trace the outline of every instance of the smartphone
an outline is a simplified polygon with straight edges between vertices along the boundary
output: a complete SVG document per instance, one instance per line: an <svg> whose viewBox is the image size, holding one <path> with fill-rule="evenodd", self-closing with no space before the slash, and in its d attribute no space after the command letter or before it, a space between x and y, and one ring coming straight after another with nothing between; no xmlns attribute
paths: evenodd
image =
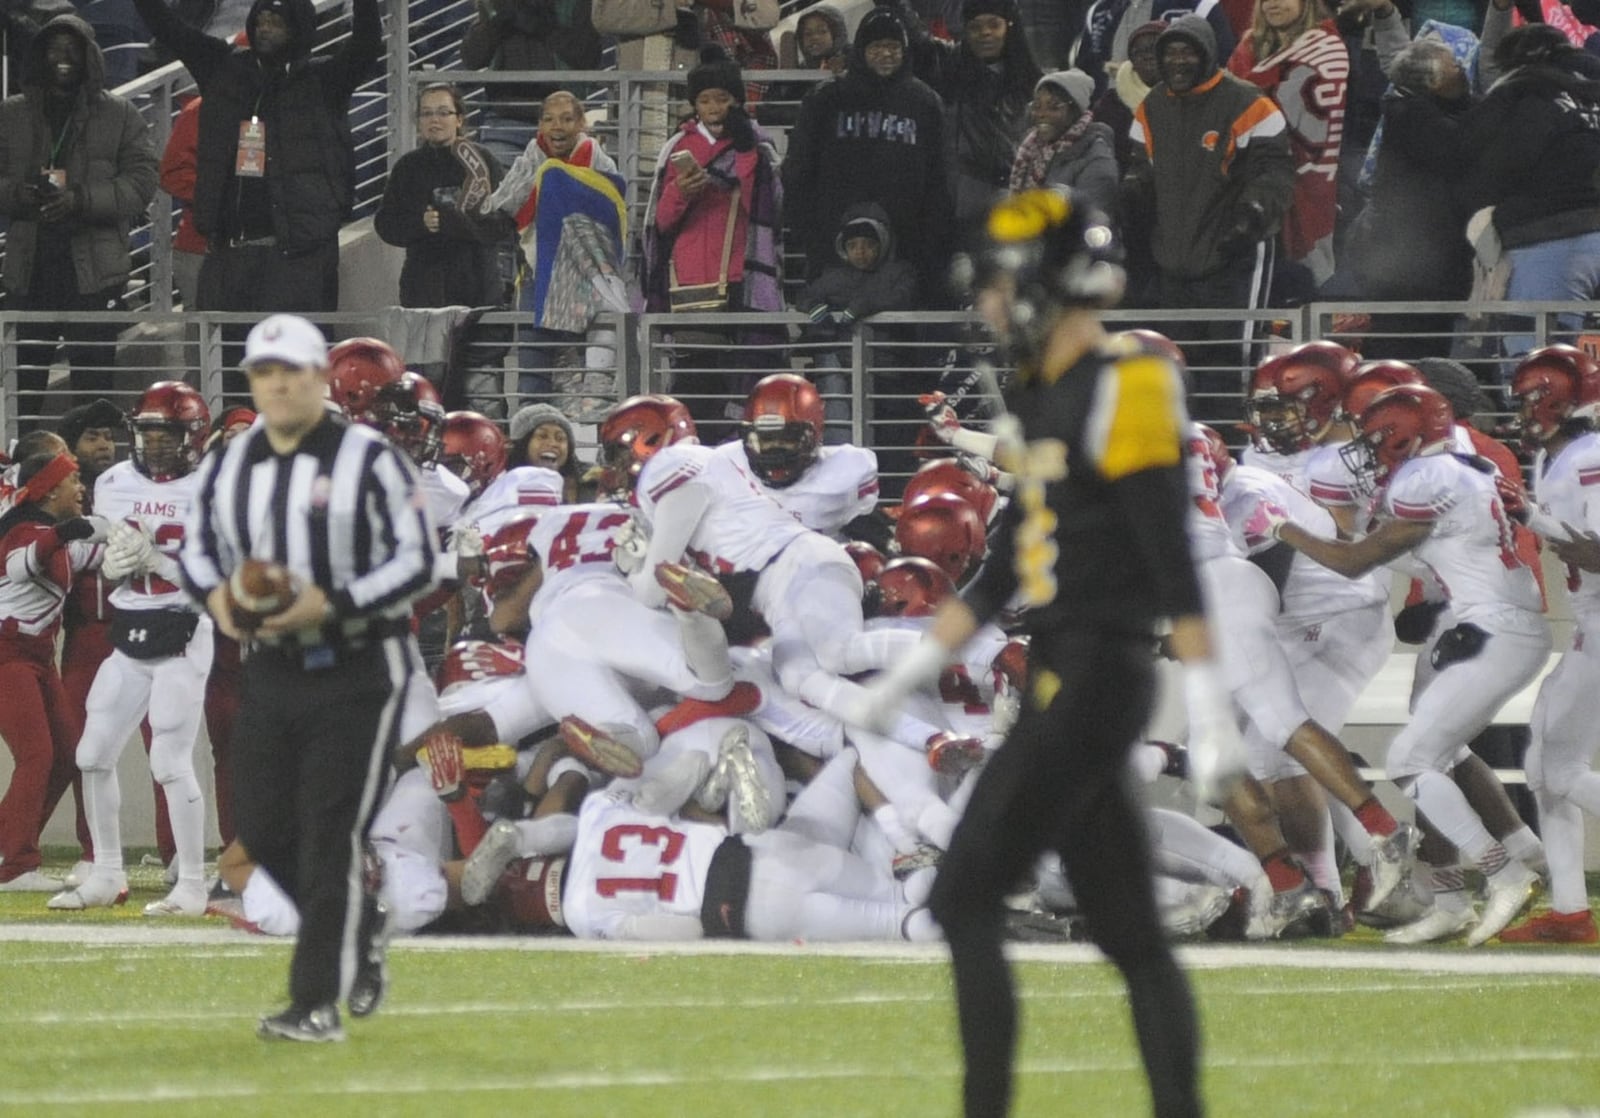
<svg viewBox="0 0 1600 1118"><path fill-rule="evenodd" d="M699 166L692 153L685 151L674 151L670 157L672 163L680 176L688 173Z"/></svg>

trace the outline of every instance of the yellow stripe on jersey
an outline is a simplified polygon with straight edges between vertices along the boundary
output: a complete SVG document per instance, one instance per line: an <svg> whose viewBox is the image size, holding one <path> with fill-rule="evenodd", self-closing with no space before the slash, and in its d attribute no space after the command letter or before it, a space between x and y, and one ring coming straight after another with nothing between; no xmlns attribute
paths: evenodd
<svg viewBox="0 0 1600 1118"><path fill-rule="evenodd" d="M1181 434L1187 421L1180 378L1170 362L1160 357L1145 355L1118 359L1102 372L1087 427L1090 456L1107 480L1115 480L1146 469L1176 466L1181 462Z"/></svg>

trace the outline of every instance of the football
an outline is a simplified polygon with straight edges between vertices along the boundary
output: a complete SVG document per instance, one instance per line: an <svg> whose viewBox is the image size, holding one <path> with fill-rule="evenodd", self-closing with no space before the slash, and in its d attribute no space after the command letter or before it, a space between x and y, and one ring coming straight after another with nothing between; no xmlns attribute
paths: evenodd
<svg viewBox="0 0 1600 1118"><path fill-rule="evenodd" d="M236 568L228 581L228 593L234 622L241 630L252 630L267 618L288 609L300 592L299 580L288 568L275 562L248 558Z"/></svg>

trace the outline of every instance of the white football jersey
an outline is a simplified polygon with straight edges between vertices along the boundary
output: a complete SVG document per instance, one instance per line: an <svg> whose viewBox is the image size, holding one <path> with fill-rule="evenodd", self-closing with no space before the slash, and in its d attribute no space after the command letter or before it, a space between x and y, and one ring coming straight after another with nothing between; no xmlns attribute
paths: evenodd
<svg viewBox="0 0 1600 1118"><path fill-rule="evenodd" d="M543 570L543 581L534 597L533 610L536 616L541 604L566 587L590 578L607 577L625 585L615 563L614 554L618 535L632 517L627 510L612 502L557 506L540 515L528 538L529 548L537 554Z"/></svg>
<svg viewBox="0 0 1600 1118"><path fill-rule="evenodd" d="M1331 514L1295 486L1268 471L1243 464L1234 468L1222 484L1223 514L1252 555L1276 545L1270 537L1258 541L1244 537L1244 526L1258 505L1267 501L1282 507L1296 524L1319 539L1337 539L1337 527ZM1322 617L1387 601L1387 579L1380 569L1352 581L1300 553L1295 554L1280 593L1283 616L1295 620Z"/></svg>
<svg viewBox="0 0 1600 1118"><path fill-rule="evenodd" d="M435 528L442 531L456 523L470 495L470 490L466 482L450 471L435 467L418 470L419 478L418 487L424 498L430 519Z"/></svg>
<svg viewBox="0 0 1600 1118"><path fill-rule="evenodd" d="M1600 531L1600 434L1588 433L1570 442L1552 459L1541 449L1533 462L1533 498L1544 513L1581 531ZM1567 565L1567 584L1574 610L1589 627L1600 618L1600 576Z"/></svg>
<svg viewBox="0 0 1600 1118"><path fill-rule="evenodd" d="M505 471L495 478L462 513L462 520L475 524L486 538L513 518L559 505L563 502L564 478L554 470L536 466L522 466Z"/></svg>
<svg viewBox="0 0 1600 1118"><path fill-rule="evenodd" d="M1325 508L1346 507L1365 511L1370 515L1373 499L1370 492L1371 486L1362 482L1346 463L1340 452L1347 442L1320 445L1311 451L1305 461L1302 488L1312 500Z"/></svg>
<svg viewBox="0 0 1600 1118"><path fill-rule="evenodd" d="M1187 524L1193 561L1197 563L1224 555L1242 556L1244 552L1240 539L1236 539L1222 511L1220 483L1210 453L1210 443L1198 424L1191 423L1186 441L1186 466L1188 489L1191 500Z"/></svg>
<svg viewBox="0 0 1600 1118"><path fill-rule="evenodd" d="M1269 472L1292 484L1302 486L1307 459L1322 447L1314 447L1288 454L1283 454L1276 451L1261 449L1251 442L1244 449L1240 458L1241 463Z"/></svg>
<svg viewBox="0 0 1600 1118"><path fill-rule="evenodd" d="M579 938L626 938L630 918L670 915L700 917L707 875L715 851L728 836L724 827L643 814L625 791L591 793L580 808L577 833L563 888L563 913L570 931Z"/></svg>
<svg viewBox="0 0 1600 1118"><path fill-rule="evenodd" d="M687 551L704 568L716 574L761 570L793 540L807 531L796 517L779 506L751 473L742 453L735 458L697 444L681 443L661 449L644 464L635 489L637 504L644 516L653 523L657 503L669 493L690 481L708 487L712 498L689 541Z"/></svg>
<svg viewBox="0 0 1600 1118"><path fill-rule="evenodd" d="M130 461L122 461L105 471L96 481L93 506L97 515L112 521L122 521L141 527L152 540L158 555L169 561L161 564L176 579L176 560L184 539L184 528L200 483L200 473L193 472L181 478L158 483L138 472ZM128 577L112 591L108 601L116 608L130 609L196 608L190 598L174 581L153 570L146 574Z"/></svg>
<svg viewBox="0 0 1600 1118"><path fill-rule="evenodd" d="M816 460L791 486L776 488L766 485L750 474L764 492L807 527L839 540L843 540L842 529L846 524L874 510L879 493L878 463L874 451L851 445L821 447ZM742 442L734 441L717 446L715 453L729 456L748 469L748 462Z"/></svg>
<svg viewBox="0 0 1600 1118"><path fill-rule="evenodd" d="M1538 583L1516 552L1511 526L1499 496L1494 473L1482 471L1456 454L1438 454L1407 460L1395 470L1381 497L1384 516L1431 525L1431 534L1413 551L1443 586L1457 620L1481 625L1514 626L1531 630L1544 627Z"/></svg>

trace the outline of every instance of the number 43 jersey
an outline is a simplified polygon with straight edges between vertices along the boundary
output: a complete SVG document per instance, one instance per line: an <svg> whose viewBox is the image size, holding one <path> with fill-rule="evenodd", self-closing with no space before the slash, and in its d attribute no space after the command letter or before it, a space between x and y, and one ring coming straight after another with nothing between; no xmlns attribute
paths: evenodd
<svg viewBox="0 0 1600 1118"><path fill-rule="evenodd" d="M615 581L626 591L626 584L616 566L614 556L618 535L632 517L627 510L610 503L591 503L557 507L541 513L528 538L528 546L538 557L543 570L543 580L531 606L535 618L545 604L565 588L600 576Z"/></svg>
<svg viewBox="0 0 1600 1118"><path fill-rule="evenodd" d="M580 808L578 830L563 887L563 914L572 933L580 938L633 939L635 925L660 926L662 917L675 918L687 929L690 917L699 922L706 878L715 852L728 835L722 827L641 813L626 792L591 793Z"/></svg>

